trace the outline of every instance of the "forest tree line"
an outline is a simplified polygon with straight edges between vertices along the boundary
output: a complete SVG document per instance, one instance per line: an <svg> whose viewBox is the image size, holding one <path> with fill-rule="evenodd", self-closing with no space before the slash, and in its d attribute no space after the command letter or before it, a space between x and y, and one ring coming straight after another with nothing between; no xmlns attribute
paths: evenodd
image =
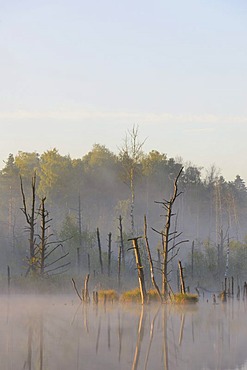
<svg viewBox="0 0 247 370"><path fill-rule="evenodd" d="M57 149L48 150L41 154L34 152L19 152L15 155L9 154L0 173L0 217L1 259L0 264L2 269L9 265L18 272L24 272L28 245L28 236L25 232L25 219L21 210L23 203L20 184L21 179L28 207L31 203L32 195L31 184L34 173L36 177L36 188L37 204L45 198L47 209L51 218L51 230L54 240L64 240L63 253L69 252L70 264L70 272L78 268L78 248L91 254L91 269L99 271L97 244L97 229L99 233L102 246L103 262L107 263L107 251L110 233L112 242L112 253L117 265L118 246L120 242L119 223L120 216L122 221L122 231L126 240L131 236L143 235L143 216L146 215L150 227L149 234L151 249L155 260L160 243L159 237L152 232L151 227L158 229L164 224L162 212L157 203L170 196L174 179L183 165L178 185L181 193L176 204L176 216L173 220L173 227L184 233L182 237L191 241L181 248L180 253L187 263L187 274L193 274L194 278L209 271L216 277L219 272L219 263L223 272L227 254L231 248L229 267L236 274L244 277L246 266L247 189L243 180L238 173L233 181L226 181L213 165L203 177L201 168L167 156L155 150L145 153L136 136L132 135L116 155L103 145L95 144L91 150L81 158L73 159L68 155L62 156ZM194 260L191 267L191 244L194 242L193 256ZM222 248L222 261L219 262L219 248ZM84 261L84 268L89 263ZM84 253L80 258L86 258Z"/></svg>

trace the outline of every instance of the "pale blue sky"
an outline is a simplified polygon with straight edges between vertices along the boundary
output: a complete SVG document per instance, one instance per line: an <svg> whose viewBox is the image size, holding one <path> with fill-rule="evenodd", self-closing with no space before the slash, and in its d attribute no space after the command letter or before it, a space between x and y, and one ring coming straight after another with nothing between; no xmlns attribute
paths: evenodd
<svg viewBox="0 0 247 370"><path fill-rule="evenodd" d="M117 151L127 131L134 123L139 125L140 139L146 139L145 151L156 149L170 156L181 156L185 160L207 168L214 163L228 180L239 174L247 181L247 103L247 2L243 0L174 0L134 1L34 0L2 0L0 7L0 166L10 153L17 154L18 150L43 152L56 146L61 154L69 154L74 158L81 157L91 149L94 143L104 144L113 151Z"/></svg>

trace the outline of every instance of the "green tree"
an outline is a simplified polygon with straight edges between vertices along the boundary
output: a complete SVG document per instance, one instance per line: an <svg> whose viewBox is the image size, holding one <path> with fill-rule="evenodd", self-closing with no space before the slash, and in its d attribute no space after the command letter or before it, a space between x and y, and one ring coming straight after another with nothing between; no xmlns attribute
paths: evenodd
<svg viewBox="0 0 247 370"><path fill-rule="evenodd" d="M29 180L33 175L33 173L37 172L39 168L39 154L35 152L31 152L31 153L19 151L17 155L15 157L15 164L18 169L19 169L19 173L22 177L23 181Z"/></svg>
<svg viewBox="0 0 247 370"><path fill-rule="evenodd" d="M67 202L68 198L71 194L71 186L73 183L73 178L71 177L72 171L72 162L69 156L63 156L59 154L58 150L55 148L45 152L41 155L40 160L40 169L38 173L40 180L38 188L38 193L40 197L47 195L47 201L52 203L61 202Z"/></svg>

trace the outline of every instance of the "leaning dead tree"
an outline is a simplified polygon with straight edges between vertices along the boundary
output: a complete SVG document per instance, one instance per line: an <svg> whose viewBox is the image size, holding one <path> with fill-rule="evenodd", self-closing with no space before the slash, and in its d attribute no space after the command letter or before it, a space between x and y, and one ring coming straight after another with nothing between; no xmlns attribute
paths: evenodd
<svg viewBox="0 0 247 370"><path fill-rule="evenodd" d="M134 250L134 252L136 263L138 274L138 278L140 290L142 304L146 303L147 301L147 294L145 285L145 281L143 267L141 260L141 257L138 243L138 239L142 238L141 237L138 237L134 238L128 239L131 240L133 244L133 248L128 248Z"/></svg>
<svg viewBox="0 0 247 370"><path fill-rule="evenodd" d="M178 255L179 249L179 245L183 243L188 242L188 240L179 240L180 235L181 237L182 232L178 233L177 229L171 232L172 221L172 217L176 215L173 212L174 205L177 199L183 192L178 192L178 181L181 174L183 170L182 166L173 183L173 192L169 200L164 199L163 201L159 202L154 202L162 205L162 207L165 211L165 218L166 220L164 228L161 232L156 230L152 228L155 232L161 235L162 239L162 255L163 257L161 266L162 280L162 294L166 300L168 293L169 281L168 277L170 272L168 268L169 263Z"/></svg>

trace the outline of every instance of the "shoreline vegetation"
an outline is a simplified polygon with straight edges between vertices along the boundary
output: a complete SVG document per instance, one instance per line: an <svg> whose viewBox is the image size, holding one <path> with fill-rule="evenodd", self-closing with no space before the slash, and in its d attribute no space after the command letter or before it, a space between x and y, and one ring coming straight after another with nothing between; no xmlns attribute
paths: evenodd
<svg viewBox="0 0 247 370"><path fill-rule="evenodd" d="M195 303L204 290L198 287L206 287L215 295L221 293L222 302L234 294L239 298L241 293L247 295L247 286L245 282L247 274L246 253L247 239L244 235L247 224L247 190L244 182L238 174L235 180L226 182L213 165L204 179L200 169L181 160L176 160L154 150L146 155L143 150L144 141L139 141L138 126L133 126L126 136L118 155L113 154L104 146L97 144L84 158L74 160L67 156L61 156L55 148L42 154L20 152L14 157L11 153L0 173L0 235L1 239L0 280L0 290L8 292L72 292L71 279L75 278L76 293L81 300L87 301L91 299L89 292L94 293L94 300L140 301L141 305L158 300L163 303L172 302L182 304L189 301Z"/></svg>

